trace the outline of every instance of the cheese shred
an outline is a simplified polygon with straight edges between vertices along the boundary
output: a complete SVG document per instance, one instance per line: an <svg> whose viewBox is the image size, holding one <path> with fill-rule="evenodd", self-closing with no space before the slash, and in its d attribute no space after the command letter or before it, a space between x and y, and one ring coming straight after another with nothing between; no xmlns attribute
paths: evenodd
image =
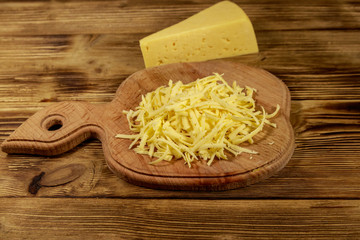
<svg viewBox="0 0 360 240"><path fill-rule="evenodd" d="M239 146L239 144L246 142L253 144L253 137L261 131L266 123L274 128L277 125L267 120L276 116L280 109L279 104L273 113L267 114L261 105L258 111L253 96L256 90L249 87L242 88L234 81L231 87L219 73L197 80L188 84L184 84L180 81L174 83L170 80L168 86L162 86L142 97L142 101L135 110L124 111L127 117L130 130L138 134L133 135L123 134L116 134L117 138L129 139L133 140L129 148L134 148L135 152L157 158L151 164L182 158L189 167L194 161L202 159L210 166L215 159L224 160L228 159L226 151L236 156L242 153L257 154L259 153Z"/></svg>

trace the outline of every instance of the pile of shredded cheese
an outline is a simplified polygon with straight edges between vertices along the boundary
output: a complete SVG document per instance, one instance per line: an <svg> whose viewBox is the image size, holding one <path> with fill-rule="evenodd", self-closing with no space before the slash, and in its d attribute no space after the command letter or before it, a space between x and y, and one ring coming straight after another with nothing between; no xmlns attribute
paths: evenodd
<svg viewBox="0 0 360 240"><path fill-rule="evenodd" d="M135 110L123 111L127 116L130 129L137 134L132 135L122 134L115 135L117 138L134 139L129 148L133 148L138 154L147 154L151 157L157 157L151 164L183 158L190 168L194 160L205 159L210 166L215 157L219 159L227 159L226 150L236 156L243 152L257 155L257 152L238 146L244 142L253 143L253 137L262 130L266 123L276 128L276 125L268 120L276 115L280 109L279 104L273 114L267 114L261 105L261 111L257 110L253 96L255 89L249 87L241 88L234 81L231 87L220 74L215 74L184 85L181 81L174 83L170 80L168 86L161 86L154 91L147 93Z"/></svg>

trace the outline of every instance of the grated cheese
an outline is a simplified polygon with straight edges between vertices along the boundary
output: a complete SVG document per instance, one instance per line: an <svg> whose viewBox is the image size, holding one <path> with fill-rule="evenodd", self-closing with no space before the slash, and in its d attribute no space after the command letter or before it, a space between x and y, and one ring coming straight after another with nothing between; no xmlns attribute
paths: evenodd
<svg viewBox="0 0 360 240"><path fill-rule="evenodd" d="M256 90L249 87L242 88L234 82L231 87L223 78L221 74L215 74L184 85L181 81L174 83L170 80L167 86L162 86L142 97L142 101L135 110L124 111L127 117L130 130L138 134L133 135L123 134L117 134L116 138L130 139L134 140L128 148L134 148L135 152L157 158L151 164L182 158L189 167L195 160L204 159L208 165L212 164L215 158L220 159L227 159L226 151L236 156L242 153L257 154L257 152L238 146L245 142L252 144L254 136L262 130L265 124L275 127L277 125L267 120L276 116L280 108L279 104L273 114L267 114L261 105L261 111L257 110L253 96Z"/></svg>

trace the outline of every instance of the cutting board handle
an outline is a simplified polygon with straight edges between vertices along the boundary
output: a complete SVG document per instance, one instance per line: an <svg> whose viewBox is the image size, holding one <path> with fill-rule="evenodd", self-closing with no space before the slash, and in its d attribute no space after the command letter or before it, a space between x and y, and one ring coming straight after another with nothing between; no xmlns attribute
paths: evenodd
<svg viewBox="0 0 360 240"><path fill-rule="evenodd" d="M47 156L60 154L73 148L85 140L92 137L101 139L104 135L102 120L103 112L106 112L106 104L96 105L85 102L71 101L67 101L51 105L39 111L33 115L26 121L4 142L1 147L4 152L11 153L25 153L43 155Z"/></svg>

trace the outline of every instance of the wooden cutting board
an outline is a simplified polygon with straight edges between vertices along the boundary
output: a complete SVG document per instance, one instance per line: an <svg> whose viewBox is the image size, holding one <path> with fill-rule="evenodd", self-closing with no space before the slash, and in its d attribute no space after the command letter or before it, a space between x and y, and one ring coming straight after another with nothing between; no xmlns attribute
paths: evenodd
<svg viewBox="0 0 360 240"><path fill-rule="evenodd" d="M63 102L57 103L34 114L17 129L2 143L2 151L9 153L20 153L46 155L56 155L67 151L89 138L98 138L102 143L104 154L108 167L121 178L131 183L152 188L180 190L223 190L246 186L267 178L271 176L283 168L292 156L294 149L294 133L289 120L290 112L290 92L284 83L273 75L264 70L228 61L218 60L213 61L194 63L179 63L156 67L142 70L131 75L120 85L112 102L106 104L96 105L84 102ZM249 86L258 90L255 96L257 103L263 106L267 112L274 112L277 103L281 108L280 113L271 121L277 124L277 128L273 128L267 125L254 139L255 143L251 145L241 145L260 153L252 155L244 153L235 157L229 154L229 160L215 161L210 167L200 160L190 168L181 160L153 165L149 165L150 157L138 154L128 148L131 140L114 138L117 133L133 134L129 130L126 117L121 111L135 108L141 100L141 95L167 84L170 78L175 82L181 80L184 84L215 73L224 73L224 79L230 83L236 80L239 86Z"/></svg>

